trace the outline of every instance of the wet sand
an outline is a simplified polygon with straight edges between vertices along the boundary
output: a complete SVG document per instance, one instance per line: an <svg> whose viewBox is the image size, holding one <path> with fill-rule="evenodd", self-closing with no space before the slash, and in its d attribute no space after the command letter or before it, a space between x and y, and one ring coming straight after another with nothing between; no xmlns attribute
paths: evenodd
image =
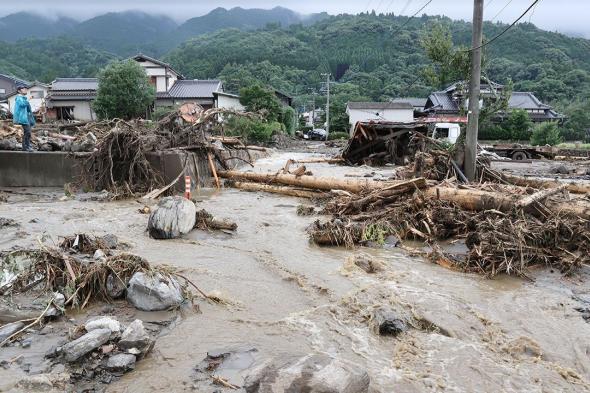
<svg viewBox="0 0 590 393"><path fill-rule="evenodd" d="M370 374L370 392L590 392L590 326L574 308L582 304L571 296L590 293L590 268L586 267L578 276L566 278L556 271L541 269L532 272L535 282L505 276L490 281L477 276L450 271L397 249L369 249L320 248L309 243L305 230L318 216L298 217L296 206L307 201L296 198L226 189L220 191L207 189L197 194L198 206L217 216L230 218L239 224L236 235L195 231L180 240L157 241L150 239L145 231L147 216L137 212L143 205L135 201L113 202L58 201L64 191L30 189L8 193L8 203L0 203L0 216L17 220L21 227L0 229L0 248L35 246L38 238L52 238L84 232L99 235L113 233L132 246L130 250L155 264L166 263L178 267L206 293L214 292L228 301L226 306L199 301L200 313L187 308L171 328L163 331L150 355L138 363L136 370L107 386L107 392L216 392L222 389L207 380L196 380L194 368L212 350L237 347L256 348L255 361L290 354L302 355L318 352L349 360ZM423 324L394 338L376 336L367 323L374 308L384 306L412 315ZM384 261L386 270L375 275L344 267L347 257L359 251ZM305 164L316 175L340 176L373 172L375 168L354 168L323 164ZM309 153L279 153L257 162L256 171L278 170L290 158L311 157ZM220 374L239 386L248 371L239 369ZM0 378L7 387L17 373L0 369ZM116 303L128 318L148 316ZM0 361L15 356L14 350L0 350ZM29 349L20 349L20 353L39 351L45 344L34 344ZM72 314L70 324L84 321L85 315ZM375 171L387 177L394 169L387 167Z"/></svg>

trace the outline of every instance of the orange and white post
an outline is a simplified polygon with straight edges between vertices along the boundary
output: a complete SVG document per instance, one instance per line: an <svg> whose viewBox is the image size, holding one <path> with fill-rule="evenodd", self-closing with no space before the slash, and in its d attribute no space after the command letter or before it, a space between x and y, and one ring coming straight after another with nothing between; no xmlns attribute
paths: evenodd
<svg viewBox="0 0 590 393"><path fill-rule="evenodd" d="M189 176L185 176L185 197L186 199L190 199L191 197L191 177Z"/></svg>

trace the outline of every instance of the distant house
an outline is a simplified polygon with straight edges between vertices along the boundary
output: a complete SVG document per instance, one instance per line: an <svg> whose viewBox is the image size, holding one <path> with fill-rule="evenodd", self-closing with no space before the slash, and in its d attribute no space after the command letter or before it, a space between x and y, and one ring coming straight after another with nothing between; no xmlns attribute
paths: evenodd
<svg viewBox="0 0 590 393"><path fill-rule="evenodd" d="M284 106L292 106L293 100L293 98L289 95L285 93L275 89L275 95Z"/></svg>
<svg viewBox="0 0 590 393"><path fill-rule="evenodd" d="M424 111L424 108L426 104L427 100L426 98L408 97L403 97L401 98L396 98L391 100L391 102L396 103L408 103L412 105L415 113L420 113Z"/></svg>
<svg viewBox="0 0 590 393"><path fill-rule="evenodd" d="M214 91L213 94L215 98L215 107L220 108L228 109L238 111L244 111L245 107L240 103L240 96L220 91Z"/></svg>
<svg viewBox="0 0 590 393"><path fill-rule="evenodd" d="M47 118L51 119L68 121L72 120L91 121L97 118L91 106L92 102L96 97L98 86L98 80L95 78L59 78L52 82L47 100Z"/></svg>
<svg viewBox="0 0 590 393"><path fill-rule="evenodd" d="M29 82L18 78L14 77L8 75L0 74L0 102L6 102L9 96L16 92L17 86L23 85L25 86L29 86Z"/></svg>
<svg viewBox="0 0 590 393"><path fill-rule="evenodd" d="M49 89L49 85L36 81L27 84L28 90L27 96L33 112L44 112L46 105L46 98L48 94ZM6 98L10 112L13 113L17 94L17 91L15 91L10 94L6 96Z"/></svg>
<svg viewBox="0 0 590 393"><path fill-rule="evenodd" d="M425 105L424 110L430 118L439 118L441 122L466 122L465 110L468 100L468 84L465 82L458 82L451 85L443 91L437 91L430 94ZM544 104L531 92L512 92L508 105L508 110L519 109L525 110L529 115L533 122L560 121L565 117L553 110L551 106ZM502 92L504 86L493 82L482 81L481 88L481 98L486 98ZM506 117L506 113L500 113L495 116L495 121L501 121Z"/></svg>
<svg viewBox="0 0 590 393"><path fill-rule="evenodd" d="M409 123L414 121L414 107L409 102L349 102L346 108L346 112L349 117L350 130L351 136L357 122L384 121L392 122Z"/></svg>
<svg viewBox="0 0 590 393"><path fill-rule="evenodd" d="M216 103L216 99L215 92L223 92L223 85L221 81L217 80L177 80L168 91L156 93L156 107L162 107L180 105L189 102L193 102L197 103L206 109L215 107Z"/></svg>
<svg viewBox="0 0 590 393"><path fill-rule="evenodd" d="M177 80L181 80L185 78L180 73L176 71L168 64L140 53L132 58L134 60L141 66L143 67L150 80L151 84L156 88L156 93L168 92L170 90Z"/></svg>

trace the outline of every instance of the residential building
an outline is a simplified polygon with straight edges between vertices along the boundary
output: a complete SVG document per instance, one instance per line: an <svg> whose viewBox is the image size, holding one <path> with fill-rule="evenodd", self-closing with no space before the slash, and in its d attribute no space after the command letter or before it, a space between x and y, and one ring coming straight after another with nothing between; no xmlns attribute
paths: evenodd
<svg viewBox="0 0 590 393"><path fill-rule="evenodd" d="M465 82L458 82L451 85L446 90L433 92L428 98L423 111L428 114L429 118L436 119L445 122L466 122L468 118L464 115L468 100L468 84ZM544 104L531 92L519 92L517 91L512 93L508 103L508 110L519 109L525 110L529 115L533 122L560 121L565 117L553 110L551 106ZM485 105L486 99L502 93L504 86L496 83L482 80L481 89L481 106ZM498 113L493 120L497 121L501 121L506 117L507 113Z"/></svg>
<svg viewBox="0 0 590 393"><path fill-rule="evenodd" d="M232 94L221 91L214 91L213 95L215 98L215 107L220 108L228 109L238 111L244 111L245 107L240 103L240 96Z"/></svg>
<svg viewBox="0 0 590 393"><path fill-rule="evenodd" d="M414 121L414 107L409 102L348 102L346 112L349 117L350 130L351 136L357 122L383 121L401 123L410 123Z"/></svg>
<svg viewBox="0 0 590 393"><path fill-rule="evenodd" d="M6 102L8 97L9 96L16 92L17 86L23 85L25 86L29 86L29 82L18 78L14 77L8 75L0 74L0 102Z"/></svg>
<svg viewBox="0 0 590 393"><path fill-rule="evenodd" d="M181 105L188 102L194 102L206 109L215 108L216 102L215 92L223 92L223 85L221 81L217 80L178 80L165 92L157 92L155 106L161 107Z"/></svg>
<svg viewBox="0 0 590 393"><path fill-rule="evenodd" d="M422 113L426 104L427 100L426 98L408 97L403 97L401 98L396 98L391 100L391 102L396 103L410 103L413 107L415 113Z"/></svg>
<svg viewBox="0 0 590 393"><path fill-rule="evenodd" d="M155 87L157 93L167 92L172 88L176 81L184 79L182 75L176 71L168 64L140 53L132 58L134 60L141 66L143 67L150 80L151 84Z"/></svg>
<svg viewBox="0 0 590 393"><path fill-rule="evenodd" d="M57 78L51 85L49 94L47 98L47 118L51 119L68 121L73 120L89 121L96 120L97 117L92 108L92 101L96 98L96 94L98 87L98 80L95 78Z"/></svg>

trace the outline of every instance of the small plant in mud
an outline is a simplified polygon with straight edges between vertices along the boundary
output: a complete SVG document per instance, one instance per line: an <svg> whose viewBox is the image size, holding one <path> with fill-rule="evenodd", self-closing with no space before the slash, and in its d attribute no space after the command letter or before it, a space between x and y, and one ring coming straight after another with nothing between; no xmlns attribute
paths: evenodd
<svg viewBox="0 0 590 393"><path fill-rule="evenodd" d="M371 241L381 245L385 244L385 240L387 236L391 234L390 228L380 223L373 223L375 224L370 224L365 227L363 233L362 239L364 242Z"/></svg>

